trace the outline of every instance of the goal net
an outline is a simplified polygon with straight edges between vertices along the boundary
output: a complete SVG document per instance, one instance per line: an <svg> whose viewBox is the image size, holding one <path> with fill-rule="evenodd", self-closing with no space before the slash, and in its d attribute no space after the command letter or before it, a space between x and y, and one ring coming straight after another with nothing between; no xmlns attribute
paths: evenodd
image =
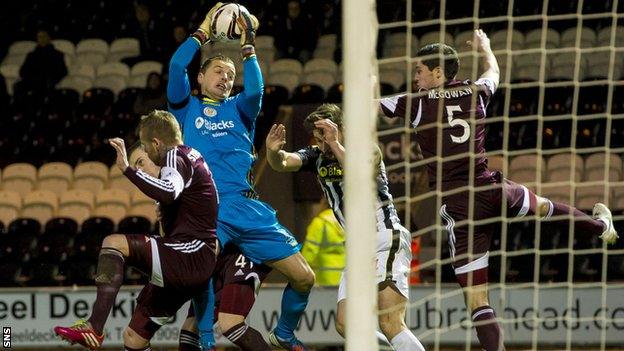
<svg viewBox="0 0 624 351"><path fill-rule="evenodd" d="M377 11L379 23L378 68L382 97L414 92L418 88L412 83L416 51L424 45L439 42L453 46L459 52L460 66L457 80L477 80L482 72L481 57L466 44L476 28L484 29L490 40L501 71L500 84L487 107L486 146L489 170L499 170L506 177L553 201L569 204L590 214L595 203L602 202L613 211L615 224L620 234L624 233L624 184L623 180L624 126L624 1L613 0L599 1L510 0L506 1L462 0L417 0L411 1L377 0ZM596 236L578 235L573 216L557 216L545 221L532 216L511 219L502 208L502 216L491 220L496 226L489 253L489 300L504 331L507 349L610 349L624 345L624 239L609 247ZM437 172L436 189L429 189L425 165L444 162L442 157L423 158L409 120L380 118L378 137L383 151L395 204L401 210L403 223L412 232L420 264L412 272L412 280L421 282L412 286L407 324L430 350L456 348L469 350L479 343L453 272L447 240L446 221L437 214L441 205L441 171ZM441 108L437 124L443 128L448 118ZM475 223L469 219L467 224L473 234ZM475 175L473 170L470 175L472 185Z"/></svg>

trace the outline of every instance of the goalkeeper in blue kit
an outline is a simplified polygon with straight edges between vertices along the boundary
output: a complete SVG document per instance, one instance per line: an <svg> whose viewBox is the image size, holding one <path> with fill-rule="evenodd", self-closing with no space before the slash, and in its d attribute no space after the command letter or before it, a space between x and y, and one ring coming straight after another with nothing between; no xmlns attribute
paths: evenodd
<svg viewBox="0 0 624 351"><path fill-rule="evenodd" d="M288 350L306 350L294 335L294 331L307 304L310 291L315 281L314 273L300 253L300 245L290 232L278 222L275 210L259 200L252 183L251 169L255 159L253 144L256 119L260 111L263 91L263 81L254 48L257 22L254 17L243 11L237 24L241 30L241 51L245 73L243 82L244 91L234 96L230 95L236 73L233 62L230 58L220 55L210 57L202 64L197 79L201 87L201 96L191 96L189 80L186 69L201 46L210 40L209 36L211 15L222 3L218 3L209 13L199 29L177 49L170 62L167 92L169 111L175 115L182 129L185 144L201 152L212 172L220 198L217 233L222 248L231 243L238 246L241 252L256 264L265 264L285 275L289 282L283 293L280 320L268 337L273 345ZM198 323L203 347L210 347L212 341L212 311L198 311ZM219 326L223 331L244 322L244 316L229 316L228 320L224 320L219 316Z"/></svg>

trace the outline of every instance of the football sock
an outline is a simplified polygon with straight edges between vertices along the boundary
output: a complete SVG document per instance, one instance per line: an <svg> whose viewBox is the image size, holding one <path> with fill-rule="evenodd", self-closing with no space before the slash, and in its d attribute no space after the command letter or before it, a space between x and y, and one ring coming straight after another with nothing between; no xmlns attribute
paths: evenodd
<svg viewBox="0 0 624 351"><path fill-rule="evenodd" d="M199 335L189 331L182 329L179 336L179 351L201 351L199 343Z"/></svg>
<svg viewBox="0 0 624 351"><path fill-rule="evenodd" d="M392 338L391 344L395 350L400 351L425 351L425 349L418 339L413 335L409 329L403 329L401 332Z"/></svg>
<svg viewBox="0 0 624 351"><path fill-rule="evenodd" d="M490 306L486 305L475 309L472 314L472 319L475 324L475 327L480 344L483 349L487 351L504 351L502 332L496 320L496 317L493 309Z"/></svg>
<svg viewBox="0 0 624 351"><path fill-rule="evenodd" d="M291 340L294 336L294 331L307 305L310 292L303 293L294 290L289 283L284 290L281 303L281 314L275 329L276 336L283 340Z"/></svg>
<svg viewBox="0 0 624 351"><path fill-rule="evenodd" d="M549 214L544 218L549 218L552 216L573 214L575 228L579 233L591 235L602 234L606 227L606 224L602 221L591 217L579 210L575 208L562 203L552 202L549 200L550 209Z"/></svg>
<svg viewBox="0 0 624 351"><path fill-rule="evenodd" d="M244 322L236 325L223 333L224 336L233 343L238 346L244 351L271 351L271 349L258 331L250 327Z"/></svg>
<svg viewBox="0 0 624 351"><path fill-rule="evenodd" d="M104 247L100 250L95 281L97 289L96 300L93 306L91 315L88 321L91 325L96 333L102 334L103 328L114 303L123 280L123 274L124 258L122 253L118 249Z"/></svg>

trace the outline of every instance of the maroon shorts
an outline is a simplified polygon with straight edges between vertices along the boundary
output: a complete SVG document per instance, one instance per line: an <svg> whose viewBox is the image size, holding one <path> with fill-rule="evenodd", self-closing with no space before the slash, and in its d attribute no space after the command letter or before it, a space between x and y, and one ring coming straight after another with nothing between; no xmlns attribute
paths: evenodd
<svg viewBox="0 0 624 351"><path fill-rule="evenodd" d="M215 306L215 313L221 312L226 313L247 316L255 301L256 295L260 285L271 271L271 268L262 264L256 264L244 256L235 245L227 245L219 256L214 276Z"/></svg>
<svg viewBox="0 0 624 351"><path fill-rule="evenodd" d="M474 192L474 206L472 216L469 211L470 193L466 191L443 197L442 204L439 212L446 226L448 234L448 242L454 269L459 283L463 286L477 285L487 283L488 275L487 271L489 251L492 235L498 224L487 219L494 219L502 215L502 208L506 206L506 217L519 217L535 213L536 201L536 195L524 186L503 178L499 172L495 172L493 176L494 182L488 187L483 190Z"/></svg>
<svg viewBox="0 0 624 351"><path fill-rule="evenodd" d="M141 235L127 235L130 249L130 256L128 262L147 274L150 278L150 282L142 289L137 299L137 305L130 323L130 328L136 332L144 338L149 340L160 327L173 319L176 313L184 303L203 291L207 285L216 264L215 250L216 240L206 242L199 240L181 241L160 237L151 237L146 242L146 237Z"/></svg>

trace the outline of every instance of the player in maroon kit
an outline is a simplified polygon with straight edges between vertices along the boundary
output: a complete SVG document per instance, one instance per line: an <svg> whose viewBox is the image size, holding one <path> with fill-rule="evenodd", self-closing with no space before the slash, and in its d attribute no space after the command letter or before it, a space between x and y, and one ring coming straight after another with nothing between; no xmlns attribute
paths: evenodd
<svg viewBox="0 0 624 351"><path fill-rule="evenodd" d="M425 159L431 159L427 166L431 189L442 189L443 195L439 212L446 224L451 255L457 280L464 290L467 307L471 312L481 347L488 351L504 350L502 334L493 310L489 305L487 289L489 248L494 224L475 225L472 231L466 222L470 220L477 221L500 216L503 205L509 217L520 217L531 215L546 219L554 215L572 214L575 219L575 228L578 232L599 235L607 243L613 243L618 237L613 225L611 213L605 205L597 203L593 211L593 218L574 208L536 195L524 186L505 179L500 173L488 170L484 147L486 107L499 82L499 68L486 34L481 30L475 30L473 39L469 44L481 54L485 71L476 82L455 80L459 65L457 53L451 46L443 44L432 44L419 49L415 78L419 91L411 96L403 95L382 99L381 108L386 117L400 117L408 119L417 131L416 137ZM438 162L436 157L442 157L441 172L438 185ZM474 196L472 213L470 209L470 191ZM467 187L484 187L477 190L467 190Z"/></svg>
<svg viewBox="0 0 624 351"><path fill-rule="evenodd" d="M217 263L213 275L215 300L214 319L222 333L231 341L244 350L263 351L269 351L270 347L264 341L260 333L246 324L245 320L255 302L256 296L261 283L265 280L272 269L268 266L255 264L241 253L235 245L229 244L218 255ZM199 337L196 325L194 309L192 305L180 331L179 346L179 351L199 351ZM152 162L142 148L137 147L129 149L129 165L157 178L161 168Z"/></svg>
<svg viewBox="0 0 624 351"><path fill-rule="evenodd" d="M159 179L129 165L123 140L118 138L108 140L117 152L116 164L129 179L143 192L160 203L163 237L150 237L146 235L109 235L103 241L99 257L96 276L97 296L89 320L81 321L70 327L54 327L55 333L71 343L78 343L92 350L100 349L103 339L103 329L123 280L124 263L135 266L150 276L150 281L142 290L137 300L137 305L129 325L123 333L125 351L150 351L150 339L161 326L171 320L182 305L193 297L203 292L215 267L217 242L216 238L217 194L211 173L199 152L182 144L181 132L175 117L166 111L154 111L142 118L139 126L141 143L152 161L162 167Z"/></svg>

